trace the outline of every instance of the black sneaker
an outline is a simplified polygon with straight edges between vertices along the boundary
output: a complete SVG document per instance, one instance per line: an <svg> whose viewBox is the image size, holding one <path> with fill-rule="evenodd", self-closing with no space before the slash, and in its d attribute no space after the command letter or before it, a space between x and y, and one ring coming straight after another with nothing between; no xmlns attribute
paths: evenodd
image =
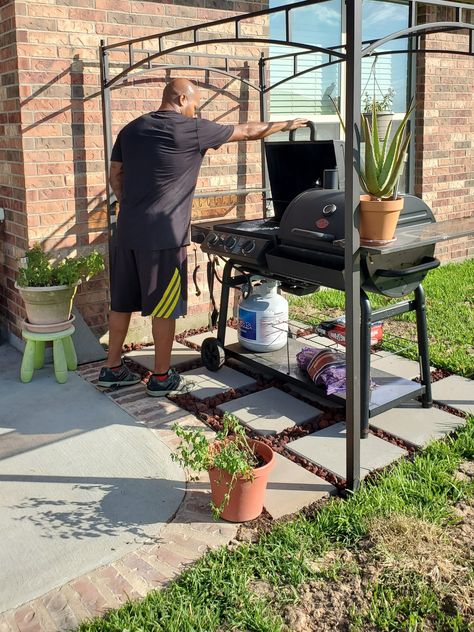
<svg viewBox="0 0 474 632"><path fill-rule="evenodd" d="M155 374L149 378L146 389L147 394L153 397L165 396L174 393L180 393L187 392L189 388L184 378L173 369L169 369L168 376L165 380L158 380Z"/></svg>
<svg viewBox="0 0 474 632"><path fill-rule="evenodd" d="M141 378L139 374L133 372L122 362L121 366L113 369L108 367L103 367L100 372L99 376L98 385L102 387L118 387L134 385L140 382Z"/></svg>

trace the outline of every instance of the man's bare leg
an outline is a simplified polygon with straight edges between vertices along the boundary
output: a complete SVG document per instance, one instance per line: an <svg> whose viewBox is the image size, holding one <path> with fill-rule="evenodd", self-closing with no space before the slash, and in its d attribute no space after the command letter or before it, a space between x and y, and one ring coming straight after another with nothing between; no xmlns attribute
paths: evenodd
<svg viewBox="0 0 474 632"><path fill-rule="evenodd" d="M170 368L171 355L175 332L176 324L176 320L169 318L160 318L154 317L152 320L152 330L155 347L155 360L154 373L164 375Z"/></svg>
<svg viewBox="0 0 474 632"><path fill-rule="evenodd" d="M110 367L116 367L121 364L122 348L128 329L131 317L131 313L110 311L109 316L109 342L108 357L105 366Z"/></svg>

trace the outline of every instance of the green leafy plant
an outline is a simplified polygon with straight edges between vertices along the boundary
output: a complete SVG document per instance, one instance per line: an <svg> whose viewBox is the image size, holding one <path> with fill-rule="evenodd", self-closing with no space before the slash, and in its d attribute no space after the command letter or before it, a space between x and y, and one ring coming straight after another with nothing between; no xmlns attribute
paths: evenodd
<svg viewBox="0 0 474 632"><path fill-rule="evenodd" d="M366 92L363 97L362 102L363 111L366 113L372 113L375 109L375 112L390 112L392 108L392 105L395 94L394 88L389 88L386 93L381 94L380 98L376 98L375 95L371 95Z"/></svg>
<svg viewBox="0 0 474 632"><path fill-rule="evenodd" d="M57 262L51 262L46 254L37 243L29 250L25 252L26 266L20 269L17 282L20 287L46 287L62 285L74 285L82 280L88 280L105 269L104 259L101 254L95 251L86 256L64 259Z"/></svg>
<svg viewBox="0 0 474 632"><path fill-rule="evenodd" d="M372 111L372 121L368 121L364 115L361 120L362 129L365 142L365 153L364 160L360 159L358 169L359 177L362 189L374 199L386 199L392 197L398 186L398 182L404 167L404 161L411 137L411 132L405 133L410 116L414 109L413 100L409 108L394 135L393 139L389 142L392 125L390 121L383 140L379 139L375 105Z"/></svg>
<svg viewBox="0 0 474 632"><path fill-rule="evenodd" d="M214 517L218 518L228 503L237 478L253 480L253 470L259 465L257 456L245 433L244 429L235 416L225 412L223 419L223 429L217 433L215 439L210 441L206 438L202 430L187 430L174 423L173 429L176 435L183 440L171 458L194 472L207 471L215 468L228 473L231 477L231 481L221 505L217 506L211 503L211 507ZM197 475L190 475L191 480L198 480Z"/></svg>

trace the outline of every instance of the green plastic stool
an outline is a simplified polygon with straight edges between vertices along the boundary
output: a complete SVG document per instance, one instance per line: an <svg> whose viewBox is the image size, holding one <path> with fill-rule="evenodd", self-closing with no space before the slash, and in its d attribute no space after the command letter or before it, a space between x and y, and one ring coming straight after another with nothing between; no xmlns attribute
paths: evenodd
<svg viewBox="0 0 474 632"><path fill-rule="evenodd" d="M25 330L22 331L23 338L26 340L26 344L21 365L20 378L23 383L27 383L31 381L35 369L43 368L44 362L45 342L53 342L53 356L55 377L58 383L65 383L68 378L68 370L75 370L77 367L77 358L73 342L71 337L76 328L72 326L63 331L52 333L38 333Z"/></svg>

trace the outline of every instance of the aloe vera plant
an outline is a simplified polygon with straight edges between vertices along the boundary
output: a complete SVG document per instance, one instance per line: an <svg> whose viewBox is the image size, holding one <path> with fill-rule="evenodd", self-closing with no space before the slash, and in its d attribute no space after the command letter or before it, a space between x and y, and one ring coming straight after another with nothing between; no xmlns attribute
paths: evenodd
<svg viewBox="0 0 474 632"><path fill-rule="evenodd" d="M412 133L405 133L409 118L414 108L413 100L391 142L390 143L391 121L383 140L379 140L375 105L373 109L372 123L370 123L365 116L362 116L361 123L366 145L365 150L365 158L359 169L360 182L363 190L373 198L378 199L384 199L391 198L396 190L400 176L403 170L405 157Z"/></svg>

